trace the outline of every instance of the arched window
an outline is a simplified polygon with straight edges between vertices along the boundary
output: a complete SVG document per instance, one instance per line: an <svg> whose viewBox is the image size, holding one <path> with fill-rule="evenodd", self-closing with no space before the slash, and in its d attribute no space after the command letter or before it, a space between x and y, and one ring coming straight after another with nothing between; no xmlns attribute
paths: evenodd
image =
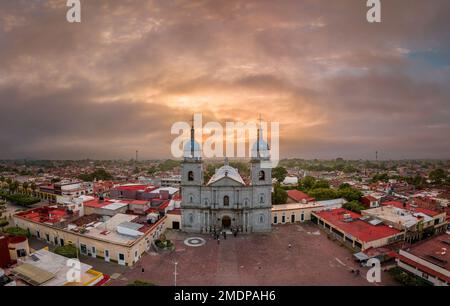
<svg viewBox="0 0 450 306"><path fill-rule="evenodd" d="M189 223L192 223L190 224L194 223L194 217L192 213L190 214L189 215Z"/></svg>
<svg viewBox="0 0 450 306"><path fill-rule="evenodd" d="M188 174L188 181L194 181L194 175L193 171L189 171Z"/></svg>
<svg viewBox="0 0 450 306"><path fill-rule="evenodd" d="M260 181L264 181L265 179L265 173L262 169L259 173L259 179Z"/></svg>
<svg viewBox="0 0 450 306"><path fill-rule="evenodd" d="M193 203L193 196L191 193L189 196L189 203Z"/></svg>
<svg viewBox="0 0 450 306"><path fill-rule="evenodd" d="M225 195L227 196L224 196L223 203L224 206L229 206L229 196Z"/></svg>
<svg viewBox="0 0 450 306"><path fill-rule="evenodd" d="M264 215L262 214L260 214L259 219L259 223L262 223L260 224L264 223Z"/></svg>
<svg viewBox="0 0 450 306"><path fill-rule="evenodd" d="M244 201L244 206L247 207L249 203L249 200L246 198Z"/></svg>
<svg viewBox="0 0 450 306"><path fill-rule="evenodd" d="M263 204L264 202L264 194L260 194L259 200L260 204Z"/></svg>

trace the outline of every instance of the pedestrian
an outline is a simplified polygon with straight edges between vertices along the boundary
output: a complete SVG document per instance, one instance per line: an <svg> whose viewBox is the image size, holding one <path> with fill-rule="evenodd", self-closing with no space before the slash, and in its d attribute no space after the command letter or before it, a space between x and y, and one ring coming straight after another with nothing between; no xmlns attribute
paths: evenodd
<svg viewBox="0 0 450 306"><path fill-rule="evenodd" d="M220 242L220 238L217 238L217 243L219 246Z"/></svg>
<svg viewBox="0 0 450 306"><path fill-rule="evenodd" d="M143 274L145 271L143 266L141 270Z"/></svg>

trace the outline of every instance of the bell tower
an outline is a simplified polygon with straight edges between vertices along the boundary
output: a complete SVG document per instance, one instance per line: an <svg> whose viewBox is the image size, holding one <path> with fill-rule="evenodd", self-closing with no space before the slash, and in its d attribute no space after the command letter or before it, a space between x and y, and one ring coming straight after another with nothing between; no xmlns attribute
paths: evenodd
<svg viewBox="0 0 450 306"><path fill-rule="evenodd" d="M201 148L199 144L195 140L194 118L192 119L191 132L190 138L185 144L183 154L184 158L182 164L182 186L201 186L203 183L203 163L201 155Z"/></svg>
<svg viewBox="0 0 450 306"><path fill-rule="evenodd" d="M262 161L270 161L270 150L267 142L264 141L262 125L261 123L262 119L260 115L257 133L257 142L253 145L251 163L251 181L253 186L262 185L272 185L272 179L271 168L262 168Z"/></svg>

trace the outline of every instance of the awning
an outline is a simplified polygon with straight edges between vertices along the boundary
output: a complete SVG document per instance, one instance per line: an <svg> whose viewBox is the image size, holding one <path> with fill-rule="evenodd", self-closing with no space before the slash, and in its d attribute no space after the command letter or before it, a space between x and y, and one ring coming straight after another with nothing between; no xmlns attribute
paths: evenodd
<svg viewBox="0 0 450 306"><path fill-rule="evenodd" d="M366 254L362 252L359 252L352 255L358 260L361 261L365 261L369 259L370 257L366 255Z"/></svg>

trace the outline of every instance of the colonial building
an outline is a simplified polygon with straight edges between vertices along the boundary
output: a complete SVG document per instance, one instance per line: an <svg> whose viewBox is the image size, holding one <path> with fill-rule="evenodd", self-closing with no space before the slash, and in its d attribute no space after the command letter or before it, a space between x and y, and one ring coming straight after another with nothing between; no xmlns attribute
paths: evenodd
<svg viewBox="0 0 450 306"><path fill-rule="evenodd" d="M184 160L182 164L182 178L181 182L182 192L182 230L189 232L210 232L216 229L237 229L245 233L256 232L266 232L271 230L271 199L272 177L270 168L263 169L261 162L270 160L270 154L268 144L262 139L262 128L258 129L258 140L253 146L252 151L250 183L246 183L239 174L238 170L230 166L227 159L222 167L218 169L205 185L203 174L203 162L201 156L201 148L194 138L194 127L191 131L191 138L184 147Z"/></svg>

